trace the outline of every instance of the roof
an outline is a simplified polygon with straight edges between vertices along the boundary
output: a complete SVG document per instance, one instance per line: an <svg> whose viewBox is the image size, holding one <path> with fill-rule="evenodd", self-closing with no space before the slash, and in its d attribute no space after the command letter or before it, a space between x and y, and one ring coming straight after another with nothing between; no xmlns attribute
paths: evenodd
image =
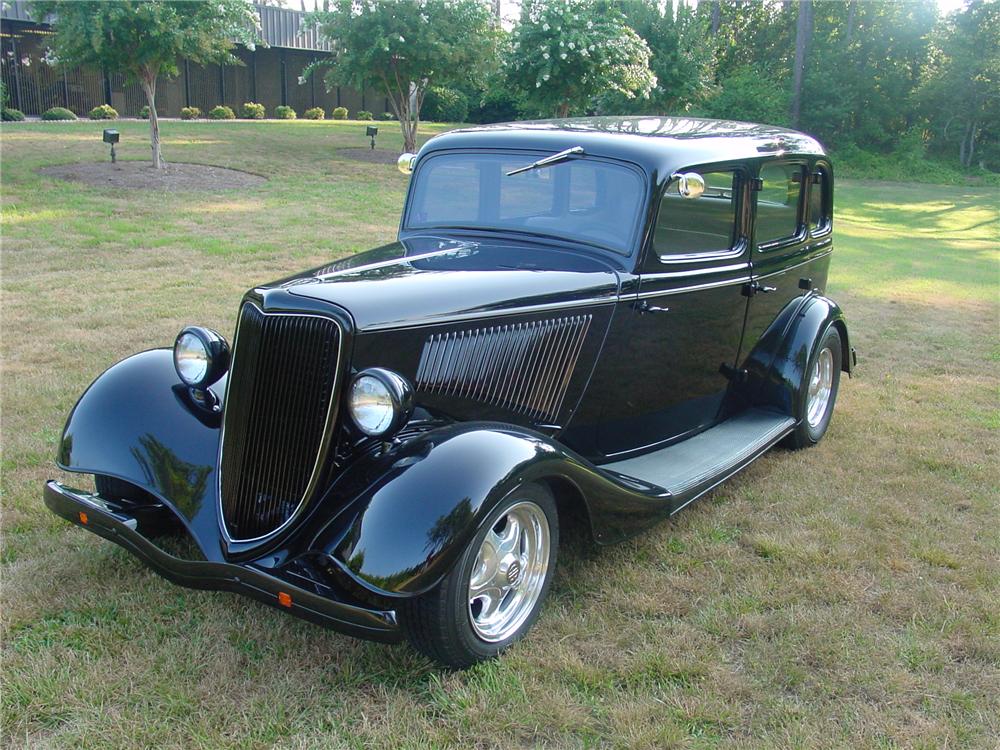
<svg viewBox="0 0 1000 750"><path fill-rule="evenodd" d="M305 12L267 5L254 5L260 16L262 38L271 47L296 49L327 52L332 51L329 43L319 37L317 29L313 28L306 30L302 29ZM16 21L46 25L42 22L36 22L31 16L27 2L23 0L1 0L0 5L0 17L5 21Z"/></svg>
<svg viewBox="0 0 1000 750"><path fill-rule="evenodd" d="M730 121L680 117L634 116L630 117L595 117L517 122L469 127L447 132L428 141L421 153L453 148L509 148L552 152L579 145L588 153L632 161L652 170L673 169L705 163L758 158L779 154L824 155L823 149L817 140L803 133L768 125Z"/></svg>

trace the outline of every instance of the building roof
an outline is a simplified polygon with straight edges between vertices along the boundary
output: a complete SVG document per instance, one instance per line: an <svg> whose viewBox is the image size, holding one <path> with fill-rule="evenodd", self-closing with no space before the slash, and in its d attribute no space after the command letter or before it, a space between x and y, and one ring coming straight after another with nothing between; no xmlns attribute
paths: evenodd
<svg viewBox="0 0 1000 750"><path fill-rule="evenodd" d="M304 12L267 5L254 4L261 21L261 37L271 47L327 52L332 51L329 43L321 39L316 28L303 29ZM38 24L44 26L44 22L38 22L31 17L26 0L1 0L0 5L0 18L5 21L15 21Z"/></svg>

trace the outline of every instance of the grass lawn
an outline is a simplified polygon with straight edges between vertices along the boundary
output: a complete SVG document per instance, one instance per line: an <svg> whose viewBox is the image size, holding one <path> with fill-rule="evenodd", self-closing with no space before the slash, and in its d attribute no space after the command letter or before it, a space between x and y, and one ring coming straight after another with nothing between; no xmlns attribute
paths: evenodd
<svg viewBox="0 0 1000 750"><path fill-rule="evenodd" d="M837 185L837 244L829 292L845 308L862 362L855 379L844 380L831 431L818 447L797 453L773 452L676 518L621 546L597 550L576 541L564 549L552 595L532 636L499 660L461 673L443 673L405 647L386 647L339 636L232 594L186 591L159 578L115 545L72 527L45 510L40 497L65 417L82 391L105 367L137 350L170 345L182 324L198 322L231 333L241 292L252 285L392 239L407 182L394 168L338 158L338 148L365 146L363 123L163 123L164 155L169 161L209 163L266 174L270 182L245 192L170 194L101 191L38 176L41 165L108 158L98 123L4 125L2 140L3 545L2 550L2 733L5 746L174 747L665 747L996 748L1000 729L1000 444L1000 262L996 189L843 181ZM122 122L121 158L145 158L145 124ZM396 126L385 123L379 146L398 145Z"/></svg>

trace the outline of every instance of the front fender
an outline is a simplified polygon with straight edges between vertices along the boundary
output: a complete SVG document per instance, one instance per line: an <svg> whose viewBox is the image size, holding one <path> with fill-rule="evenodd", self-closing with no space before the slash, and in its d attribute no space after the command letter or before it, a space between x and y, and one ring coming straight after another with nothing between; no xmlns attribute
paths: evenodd
<svg viewBox="0 0 1000 750"><path fill-rule="evenodd" d="M170 349L155 349L131 356L115 365L99 376L81 397L68 418L59 446L57 460L59 467L66 471L107 475L128 481L148 491L173 509L195 537L208 559L220 558L215 488L221 413L197 407L176 374ZM216 393L225 393L224 378L212 387Z"/></svg>
<svg viewBox="0 0 1000 750"><path fill-rule="evenodd" d="M484 521L502 499L521 483L536 481L563 482L585 506L597 542L615 542L669 513L669 496L654 496L637 488L629 489L562 445L526 428L470 421L432 430L391 450L379 462L379 469L368 468L374 478L351 504L346 525L340 516L318 532L306 548L325 554L351 580L373 594L392 597L411 597L431 589L451 570Z"/></svg>
<svg viewBox="0 0 1000 750"><path fill-rule="evenodd" d="M846 321L841 309L832 299L816 294L793 300L769 327L743 365L747 372L747 389L749 401L755 406L773 407L794 417L810 355L817 342L830 325L836 325L842 341L843 353L842 362L844 371L851 373L853 359Z"/></svg>

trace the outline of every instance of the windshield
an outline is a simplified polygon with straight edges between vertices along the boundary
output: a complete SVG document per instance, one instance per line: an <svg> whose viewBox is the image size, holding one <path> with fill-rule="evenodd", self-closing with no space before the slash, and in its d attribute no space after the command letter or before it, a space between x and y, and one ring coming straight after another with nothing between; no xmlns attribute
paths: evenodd
<svg viewBox="0 0 1000 750"><path fill-rule="evenodd" d="M567 160L511 175L506 173L528 166L538 159L538 155L471 153L446 153L428 157L416 170L404 229L453 228L510 230L546 235L596 244L622 254L628 254L632 246L643 201L643 179L637 171L611 162L576 156Z"/></svg>

